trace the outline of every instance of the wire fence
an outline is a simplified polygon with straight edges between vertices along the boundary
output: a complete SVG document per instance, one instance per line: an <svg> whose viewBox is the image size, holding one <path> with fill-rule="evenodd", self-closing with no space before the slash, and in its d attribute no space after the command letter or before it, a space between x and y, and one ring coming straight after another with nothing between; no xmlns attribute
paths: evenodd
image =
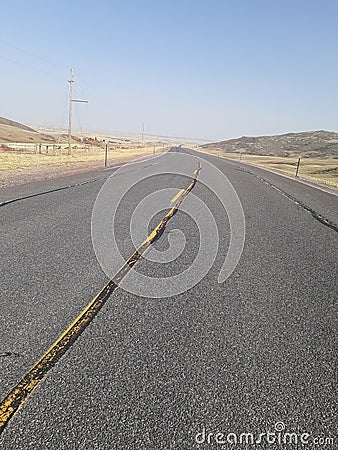
<svg viewBox="0 0 338 450"><path fill-rule="evenodd" d="M5 142L0 144L0 150L4 152L14 153L35 154L41 154L53 156L57 156L66 155L68 152L68 144L46 143L22 143L18 142L12 143ZM99 152L104 149L104 145L96 145L84 143L78 143L71 146L72 152L77 151L86 153Z"/></svg>

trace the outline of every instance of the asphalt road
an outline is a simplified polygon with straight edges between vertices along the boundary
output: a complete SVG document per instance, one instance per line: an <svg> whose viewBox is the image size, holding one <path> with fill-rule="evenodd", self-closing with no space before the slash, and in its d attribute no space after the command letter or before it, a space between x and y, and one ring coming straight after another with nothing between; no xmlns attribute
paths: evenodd
<svg viewBox="0 0 338 450"><path fill-rule="evenodd" d="M115 234L122 256L128 258L134 249L128 228L133 211L146 196L160 189L183 189L189 184L189 178L172 172L185 170L193 176L197 155L201 160L201 178L208 159L224 174L235 189L243 207L246 229L244 250L236 269L224 283L218 283L218 276L229 246L231 231L228 217L219 200L210 189L198 182L184 201L186 207L193 206L194 196L208 206L217 226L219 237L215 262L204 278L191 288L171 297L151 298L156 283L147 285L150 295L145 297L117 289L98 314L9 422L0 438L0 447L6 449L150 449L247 448L246 444L234 446L231 442L242 433L253 433L255 440L254 448L294 448L298 447L255 442L261 433L276 432L275 423L282 422L287 433L309 433L309 442L314 446L314 438L335 438L337 369L336 362L336 322L338 233L338 197L260 169L189 151L191 157L182 165L170 160L168 155L128 166L118 177L118 187L126 187L141 174L148 177L129 191L119 206ZM91 175L89 184L78 178L41 183L25 188L28 195L66 186L74 186L0 206L2 269L1 282L0 395L2 400L104 285L108 279L96 259L91 240L91 221L94 202L110 172ZM165 265L142 259L136 269L146 277L170 277L190 267L198 252L199 226L182 210L174 215L153 247L160 252L167 250L175 233L184 232L186 245L179 258ZM17 187L15 192L6 191L6 200L24 196L25 192ZM164 214L149 217L149 232ZM168 193L162 192L163 210L168 211ZM221 442L231 432L230 443L217 444L216 438ZM325 448L335 448L329 440ZM216 237L210 234L210 247ZM217 188L227 195L222 184ZM160 170L164 175L151 175ZM143 208L145 218L149 212Z"/></svg>

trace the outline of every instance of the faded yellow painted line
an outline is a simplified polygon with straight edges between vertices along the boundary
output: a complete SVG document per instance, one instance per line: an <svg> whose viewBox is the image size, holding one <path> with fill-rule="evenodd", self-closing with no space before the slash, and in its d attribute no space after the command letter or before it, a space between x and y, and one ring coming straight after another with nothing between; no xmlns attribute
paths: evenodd
<svg viewBox="0 0 338 450"><path fill-rule="evenodd" d="M195 185L201 167L198 159L198 168L194 178L186 189L183 189L175 204L140 246L123 265L114 276L89 303L85 308L51 346L47 351L31 368L0 404L0 435L9 421L47 374L50 369L56 364L76 340L97 314L131 269L140 259L145 252L161 233L169 220L176 212L184 199Z"/></svg>
<svg viewBox="0 0 338 450"><path fill-rule="evenodd" d="M179 197L179 196L186 190L182 189L170 200L170 203L175 203L176 201Z"/></svg>

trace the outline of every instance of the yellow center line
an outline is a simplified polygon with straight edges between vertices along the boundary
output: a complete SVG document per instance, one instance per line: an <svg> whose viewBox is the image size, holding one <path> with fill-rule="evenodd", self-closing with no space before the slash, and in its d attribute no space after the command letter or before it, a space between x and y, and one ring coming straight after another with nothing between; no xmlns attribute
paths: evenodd
<svg viewBox="0 0 338 450"><path fill-rule="evenodd" d="M175 204L161 221L140 246L121 267L115 275L88 304L84 309L69 326L50 347L47 351L31 368L0 404L0 434L2 433L9 421L17 411L26 401L30 395L45 377L50 369L54 366L72 345L97 314L131 269L140 259L145 252L160 234L169 220L175 213L184 199L195 185L201 167L198 159L198 166L197 172L188 187L179 191L178 199Z"/></svg>
<svg viewBox="0 0 338 450"><path fill-rule="evenodd" d="M181 189L170 201L170 203L175 203L175 202L185 190L186 189Z"/></svg>

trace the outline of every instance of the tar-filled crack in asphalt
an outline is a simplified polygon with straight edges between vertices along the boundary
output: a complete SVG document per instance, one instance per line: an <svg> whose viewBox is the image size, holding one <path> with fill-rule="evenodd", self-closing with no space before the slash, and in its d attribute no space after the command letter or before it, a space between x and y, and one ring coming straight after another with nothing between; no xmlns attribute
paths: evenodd
<svg viewBox="0 0 338 450"><path fill-rule="evenodd" d="M338 233L338 225L334 223L317 212L315 210L296 198L282 190L272 183L266 180L262 177L254 173L247 169L241 168L243 167L236 166L238 170L249 174L253 176L263 182L283 195L305 210L313 216L316 220Z"/></svg>
<svg viewBox="0 0 338 450"><path fill-rule="evenodd" d="M116 289L118 289L121 282L131 269L142 257L147 250L163 233L169 220L175 215L181 204L195 185L201 168L200 161L197 159L198 168L194 173L195 175L188 186L180 196L174 205L156 227L139 247L129 258L118 271L115 275L101 290L71 324L24 376L0 404L0 435L18 409L25 403L29 396L45 377L51 368L58 362L92 321ZM11 352L6 352L1 355L4 357L11 356Z"/></svg>

